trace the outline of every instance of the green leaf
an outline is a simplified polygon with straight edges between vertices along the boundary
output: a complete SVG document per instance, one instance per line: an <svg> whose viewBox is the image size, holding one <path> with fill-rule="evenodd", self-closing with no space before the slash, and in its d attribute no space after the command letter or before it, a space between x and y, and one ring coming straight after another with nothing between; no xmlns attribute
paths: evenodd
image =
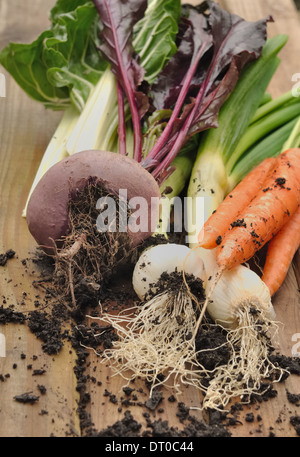
<svg viewBox="0 0 300 457"><path fill-rule="evenodd" d="M91 91L109 65L99 51L100 42L99 37L99 17L92 1L88 0L58 0L50 12L51 27L30 44L16 43L9 43L0 53L0 62L20 86L29 96L42 103L48 108L57 109L65 109L72 104L81 111ZM148 6L144 18L134 27L134 47L137 54L141 54L141 65L145 68L147 81L151 83L171 56L175 53L176 49L175 41L181 12L181 0L148 0Z"/></svg>
<svg viewBox="0 0 300 457"><path fill-rule="evenodd" d="M31 44L11 43L0 52L0 62L29 96L44 104L47 108L64 109L72 103L81 111L93 87L97 82L108 65L104 60L98 50L98 20L96 11L91 1L75 1L58 0L50 15L52 23L50 29L44 32Z"/></svg>
<svg viewBox="0 0 300 457"><path fill-rule="evenodd" d="M146 70L145 80L151 84L170 58L177 50L175 42L176 36L178 32L178 24L181 14L181 0L149 0L147 9L144 18L137 23L134 28L134 32L133 45L140 58L140 64Z"/></svg>

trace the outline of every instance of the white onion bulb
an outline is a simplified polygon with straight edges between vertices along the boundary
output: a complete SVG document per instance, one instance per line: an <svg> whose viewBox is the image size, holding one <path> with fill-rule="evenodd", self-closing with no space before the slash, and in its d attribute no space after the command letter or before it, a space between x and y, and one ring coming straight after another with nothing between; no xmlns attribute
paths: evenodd
<svg viewBox="0 0 300 457"><path fill-rule="evenodd" d="M135 266L132 281L134 289L140 299L144 299L144 298L150 290L155 292L155 286L163 273L182 272L184 268L185 274L191 274L200 279L204 273L204 265L202 259L194 254L191 249L186 246L173 243L167 243L150 247L143 252Z"/></svg>
<svg viewBox="0 0 300 457"><path fill-rule="evenodd" d="M269 289L256 273L246 266L240 265L231 270L224 271L212 291L207 309L212 318L226 328L233 328L236 324L238 312L240 307L245 306L249 307L253 306L262 311L265 317L271 320L275 319L275 312L271 300Z"/></svg>

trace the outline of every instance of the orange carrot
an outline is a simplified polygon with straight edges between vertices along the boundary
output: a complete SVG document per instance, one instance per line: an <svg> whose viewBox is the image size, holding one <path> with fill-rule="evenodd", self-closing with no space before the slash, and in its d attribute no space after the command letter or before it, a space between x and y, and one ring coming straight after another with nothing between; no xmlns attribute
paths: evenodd
<svg viewBox="0 0 300 457"><path fill-rule="evenodd" d="M239 184L226 197L213 214L209 217L199 235L198 239L200 247L211 249L216 247L220 242L225 232L230 228L230 224L234 222L238 215L250 202L261 188L266 177L275 164L276 160L275 158L267 158L247 174Z"/></svg>
<svg viewBox="0 0 300 457"><path fill-rule="evenodd" d="M282 284L286 276L294 256L300 245L300 206L295 213L270 242L268 247L266 259L263 271L262 279L268 287L272 296L279 288Z"/></svg>
<svg viewBox="0 0 300 457"><path fill-rule="evenodd" d="M239 219L235 225L226 232L221 243L217 248L217 262L221 270L224 269L230 269L248 260L279 231L295 212L300 204L300 148L294 148L286 151L277 157L275 167L264 183L263 187L244 210L239 215Z"/></svg>

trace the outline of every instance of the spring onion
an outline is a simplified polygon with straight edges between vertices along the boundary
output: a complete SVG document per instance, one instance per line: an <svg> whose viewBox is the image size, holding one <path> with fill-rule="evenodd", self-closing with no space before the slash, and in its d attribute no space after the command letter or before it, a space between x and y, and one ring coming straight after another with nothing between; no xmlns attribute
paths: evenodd
<svg viewBox="0 0 300 457"><path fill-rule="evenodd" d="M256 112L271 79L279 64L277 55L287 41L287 35L279 35L267 41L260 59L251 66L244 72L235 89L220 111L219 120L219 128L209 130L202 136L204 137L200 143L196 160L194 164L187 195L191 197L192 205L195 204L197 197L204 198L205 202L205 220L214 211L224 198L228 190L228 178L230 171L226 167L228 161L244 135ZM189 210L193 215L196 211L192 206ZM190 236L194 238L196 234L189 231ZM197 228L199 234L201 228Z"/></svg>

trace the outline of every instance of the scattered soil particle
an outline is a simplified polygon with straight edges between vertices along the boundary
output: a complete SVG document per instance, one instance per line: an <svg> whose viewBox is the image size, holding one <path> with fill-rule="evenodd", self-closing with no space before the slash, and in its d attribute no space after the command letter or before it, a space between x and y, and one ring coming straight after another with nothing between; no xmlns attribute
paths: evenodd
<svg viewBox="0 0 300 457"><path fill-rule="evenodd" d="M38 384L40 385L37 386L39 390L42 395L45 395L47 391L46 387L43 385Z"/></svg>
<svg viewBox="0 0 300 457"><path fill-rule="evenodd" d="M0 307L0 324L14 323L23 324L26 322L26 316L24 313L15 311L10 307L6 308L5 309L3 305L1 306Z"/></svg>
<svg viewBox="0 0 300 457"><path fill-rule="evenodd" d="M291 403L297 405L295 406L300 406L300 394L293 394L291 393L287 390L286 392L288 401Z"/></svg>
<svg viewBox="0 0 300 457"><path fill-rule="evenodd" d="M141 436L140 433L142 425L135 420L129 410L126 410L124 414L124 418L121 420L114 423L114 424L99 432L94 432L96 431L91 432L89 436L102 437L137 437Z"/></svg>
<svg viewBox="0 0 300 457"><path fill-rule="evenodd" d="M222 237L220 234L216 239L216 244L219 245L220 245L222 241Z"/></svg>
<svg viewBox="0 0 300 457"><path fill-rule="evenodd" d="M119 403L118 402L116 395L111 392L107 391L107 389L105 389L104 397L105 396L109 397L110 402L114 403L115 404Z"/></svg>
<svg viewBox="0 0 300 457"><path fill-rule="evenodd" d="M247 413L245 417L246 422L254 422L254 414L252 413Z"/></svg>
<svg viewBox="0 0 300 457"><path fill-rule="evenodd" d="M125 411L123 419L116 422L110 426L103 430L98 432L94 430L90 432L89 436L106 437L161 437L230 437L231 435L229 431L222 425L209 425L204 422L197 419L193 416L189 414L189 408L179 402L178 406L179 410L178 414L182 417L182 421L186 426L182 429L169 425L168 421L160 419L152 421L149 414L145 413L144 417L146 421L146 429L142 431L142 424L136 421L129 410ZM184 410L184 417L181 416Z"/></svg>
<svg viewBox="0 0 300 457"><path fill-rule="evenodd" d="M123 389L122 389L126 396L130 396L134 390L135 389L128 387L130 386L124 386Z"/></svg>
<svg viewBox="0 0 300 457"><path fill-rule="evenodd" d="M145 406L150 410L152 410L152 411L156 409L163 399L163 396L161 391L157 389L154 389L151 397L145 402Z"/></svg>
<svg viewBox="0 0 300 457"><path fill-rule="evenodd" d="M34 369L32 375L35 376L39 376L44 374L45 372L46 374L46 370L44 369Z"/></svg>
<svg viewBox="0 0 300 457"><path fill-rule="evenodd" d="M60 323L57 319L53 318L50 319L48 315L45 312L33 311L29 313L28 326L32 333L36 335L37 338L41 339L43 343L42 348L44 352L50 355L59 353L63 345L61 329Z"/></svg>
<svg viewBox="0 0 300 457"><path fill-rule="evenodd" d="M39 400L39 396L34 395L31 393L24 393L16 396L14 396L14 400L18 401L16 402L25 403L33 404L35 403Z"/></svg>
<svg viewBox="0 0 300 457"><path fill-rule="evenodd" d="M226 341L226 334L224 330L217 326L204 326L198 334L196 340L196 344L197 356L198 362L208 370L213 370L217 366L221 365L226 364L229 359L230 355L230 349Z"/></svg>
<svg viewBox="0 0 300 457"><path fill-rule="evenodd" d="M298 415L294 415L296 416L291 416L290 418L290 422L295 429L296 432L299 437L300 435L300 416Z"/></svg>
<svg viewBox="0 0 300 457"><path fill-rule="evenodd" d="M275 364L277 363L281 368L285 369L291 374L300 375L300 357L290 357L283 355L277 354L275 354L270 356L271 361ZM286 379L289 375L288 373L284 375L282 380Z"/></svg>
<svg viewBox="0 0 300 457"><path fill-rule="evenodd" d="M6 265L8 260L13 258L15 255L16 254L14 250L13 249L9 249L4 253L0 254L0 266L4 266Z"/></svg>
<svg viewBox="0 0 300 457"><path fill-rule="evenodd" d="M246 227L246 223L245 223L244 219L239 219L235 220L232 224L231 222L231 226L232 228L237 227Z"/></svg>
<svg viewBox="0 0 300 457"><path fill-rule="evenodd" d="M283 188L284 188L284 184L286 183L286 179L282 177L280 177L275 180L275 181L277 185Z"/></svg>

